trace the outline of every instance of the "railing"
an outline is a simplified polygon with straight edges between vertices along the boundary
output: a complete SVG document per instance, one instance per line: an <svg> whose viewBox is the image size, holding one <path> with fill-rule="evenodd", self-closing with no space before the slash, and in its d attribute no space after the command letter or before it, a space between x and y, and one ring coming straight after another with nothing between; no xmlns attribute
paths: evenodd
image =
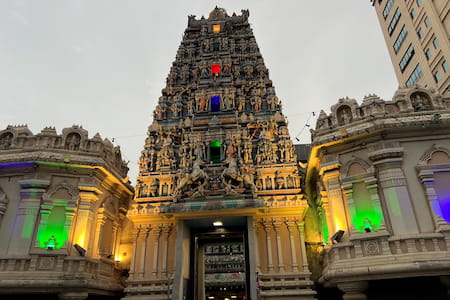
<svg viewBox="0 0 450 300"><path fill-rule="evenodd" d="M407 254L427 254L432 255L429 257L436 257L437 254L448 250L445 237L440 234L428 234L424 235L416 236L392 237L383 236L379 237L372 237L368 236L359 238L353 238L351 242L343 242L331 245L328 250L329 264L340 261L362 258L366 259L370 257L388 256L399 255L401 260Z"/></svg>
<svg viewBox="0 0 450 300"><path fill-rule="evenodd" d="M45 272L46 277L57 277L67 279L73 278L100 279L108 280L111 284L117 284L121 285L120 277L121 273L120 269L116 268L115 262L88 258L84 257L74 257L59 255L32 255L28 257L16 258L0 258L0 278L9 278L10 275L19 274L22 279L31 278L37 281L41 278L35 274Z"/></svg>

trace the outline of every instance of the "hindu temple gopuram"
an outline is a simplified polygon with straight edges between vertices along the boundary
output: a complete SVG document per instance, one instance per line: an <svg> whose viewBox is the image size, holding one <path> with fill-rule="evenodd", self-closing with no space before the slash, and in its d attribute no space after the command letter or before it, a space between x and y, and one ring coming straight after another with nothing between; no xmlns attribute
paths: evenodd
<svg viewBox="0 0 450 300"><path fill-rule="evenodd" d="M206 17L189 16L186 30L149 124L139 162L139 173L134 189L127 176L128 166L122 159L120 148L98 134L89 137L87 131L78 125L66 128L59 134L52 126L34 135L26 125L10 125L0 131L0 299L101 300L409 300L449 300L450 285L450 95L420 85L400 86L389 101L370 93L360 101L345 96L318 114L315 127L311 129L311 145L293 145L285 116L249 23L249 10L229 16L225 10L217 7ZM393 6L393 1L378 0L376 5ZM447 13L450 5L435 1ZM405 1L410 6L426 1Z"/></svg>
<svg viewBox="0 0 450 300"><path fill-rule="evenodd" d="M140 159L140 171L137 181L135 203L128 214L135 226L133 237L133 258L126 290L127 299L144 299L148 296L166 300L169 295L174 299L250 299L279 297L313 299L314 294L304 246L304 227L303 214L307 204L300 193L300 176L294 147L272 82L248 21L249 13L246 9L239 15L228 16L224 9L215 8L207 18L196 19L194 15L188 18L188 24L154 114Z"/></svg>

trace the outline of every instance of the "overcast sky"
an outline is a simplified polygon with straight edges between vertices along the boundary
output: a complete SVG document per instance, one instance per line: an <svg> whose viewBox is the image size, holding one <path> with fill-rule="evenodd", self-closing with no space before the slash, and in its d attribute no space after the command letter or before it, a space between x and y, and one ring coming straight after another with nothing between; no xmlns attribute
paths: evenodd
<svg viewBox="0 0 450 300"><path fill-rule="evenodd" d="M59 135L63 128L77 124L88 130L90 138L98 131L103 138L114 139L114 145L120 145L125 160L129 161L131 182L136 182L138 158L143 147L147 127L152 123L152 112L160 95L186 26L188 15L205 16L217 5L231 14L245 8L250 10L250 22L278 96L283 104L283 112L288 118L291 137L297 143L310 143L308 124L314 127L315 121L312 112L326 111L342 97L349 96L360 103L365 95L374 93L387 100L392 98L397 85L384 40L374 11L369 0L279 0L257 0L253 1L233 0L212 1L200 0L135 0L131 1L117 0L1 0L0 8L0 131L8 125L26 124L35 135L46 126L55 126Z"/></svg>

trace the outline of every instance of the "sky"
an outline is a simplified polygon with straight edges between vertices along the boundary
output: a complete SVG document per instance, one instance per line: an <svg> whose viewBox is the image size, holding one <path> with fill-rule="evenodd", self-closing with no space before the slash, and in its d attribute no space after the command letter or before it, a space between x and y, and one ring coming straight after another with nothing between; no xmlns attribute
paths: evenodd
<svg viewBox="0 0 450 300"><path fill-rule="evenodd" d="M128 162L130 180L134 184L138 173L138 159L143 148L148 126L152 123L152 115L187 25L187 15L207 16L216 5L225 9L230 16L233 12L240 14L242 9L250 9L250 23L278 97L283 102L283 112L288 120L290 134L295 143L311 143L309 128L314 128L316 118L321 109L328 113L332 105L347 96L361 103L364 96L374 93L386 100L390 100L398 86L374 9L369 0L253 0L225 0L217 1L195 0L168 0L164 1L144 0L2 0L0 6L0 131L11 125L26 124L35 135L47 126L54 126L60 135L63 128L80 125L89 132L90 139L97 133L120 146L123 159Z"/></svg>

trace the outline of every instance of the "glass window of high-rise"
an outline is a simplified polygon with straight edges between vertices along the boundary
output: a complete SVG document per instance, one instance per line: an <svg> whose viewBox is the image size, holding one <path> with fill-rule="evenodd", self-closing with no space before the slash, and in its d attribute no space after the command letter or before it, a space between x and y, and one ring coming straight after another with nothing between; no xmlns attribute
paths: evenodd
<svg viewBox="0 0 450 300"><path fill-rule="evenodd" d="M419 28L418 33L417 31L419 38L422 38L424 34L423 30L421 29L423 28Z"/></svg>
<svg viewBox="0 0 450 300"><path fill-rule="evenodd" d="M407 31L407 30L404 24L393 46L395 53L399 53L398 52L406 37L408 32Z"/></svg>
<svg viewBox="0 0 450 300"><path fill-rule="evenodd" d="M392 34L396 26L401 15L401 12L399 8L397 8L391 21L389 25L388 30L389 35L393 35Z"/></svg>
<svg viewBox="0 0 450 300"><path fill-rule="evenodd" d="M422 2L422 0L416 0L417 5L420 6L421 6Z"/></svg>
<svg viewBox="0 0 450 300"><path fill-rule="evenodd" d="M425 52L425 54L428 61L432 56L431 50L428 48Z"/></svg>
<svg viewBox="0 0 450 300"><path fill-rule="evenodd" d="M383 16L385 20L389 14L390 11L393 5L394 1L395 0L388 0L385 7L383 11Z"/></svg>
<svg viewBox="0 0 450 300"><path fill-rule="evenodd" d="M408 48L402 58L399 64L400 68L400 69L402 72L404 71L411 60L415 53L414 49L411 43Z"/></svg>
<svg viewBox="0 0 450 300"><path fill-rule="evenodd" d="M448 62L446 61L445 61L441 64L444 71L445 72L447 72L449 68Z"/></svg>
<svg viewBox="0 0 450 300"><path fill-rule="evenodd" d="M439 43L436 37L435 39L434 37L433 42L434 48L436 48L437 49L439 45Z"/></svg>
<svg viewBox="0 0 450 300"><path fill-rule="evenodd" d="M427 28L430 24L430 19L427 17L425 17L424 22Z"/></svg>
<svg viewBox="0 0 450 300"><path fill-rule="evenodd" d="M436 83L440 81L441 80L441 76L439 72L440 71L436 71L433 76L434 76L434 78L436 82Z"/></svg>
<svg viewBox="0 0 450 300"><path fill-rule="evenodd" d="M406 82L406 87L409 87L415 84L422 76L423 74L420 65L418 64L412 72L407 81Z"/></svg>
<svg viewBox="0 0 450 300"><path fill-rule="evenodd" d="M415 15L416 17L416 13L413 7L410 13L411 16L414 20Z"/></svg>

